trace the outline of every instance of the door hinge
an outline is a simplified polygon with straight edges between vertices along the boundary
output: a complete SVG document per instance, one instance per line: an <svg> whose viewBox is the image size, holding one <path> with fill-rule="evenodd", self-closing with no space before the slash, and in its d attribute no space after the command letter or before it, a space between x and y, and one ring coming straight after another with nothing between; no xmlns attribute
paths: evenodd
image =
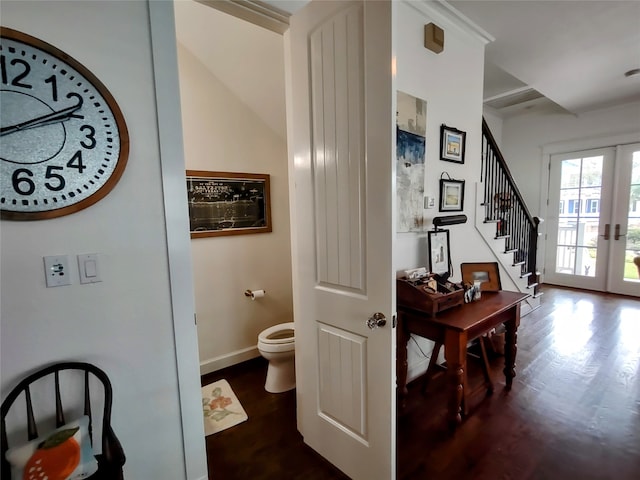
<svg viewBox="0 0 640 480"><path fill-rule="evenodd" d="M197 315L198 314L194 313L194 324L197 325Z"/></svg>
<svg viewBox="0 0 640 480"><path fill-rule="evenodd" d="M396 314L395 313L392 317L392 328L396 328L397 324L396 318Z"/></svg>

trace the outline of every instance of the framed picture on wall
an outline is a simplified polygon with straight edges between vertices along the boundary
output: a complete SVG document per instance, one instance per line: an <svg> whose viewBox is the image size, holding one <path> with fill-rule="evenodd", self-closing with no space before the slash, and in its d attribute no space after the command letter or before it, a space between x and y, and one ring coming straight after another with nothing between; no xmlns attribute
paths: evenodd
<svg viewBox="0 0 640 480"><path fill-rule="evenodd" d="M444 179L440 179L440 199L439 212L445 212L462 211L464 206L464 194L465 182L464 180Z"/></svg>
<svg viewBox="0 0 640 480"><path fill-rule="evenodd" d="M447 272L452 273L450 270L451 262L449 243L449 231L447 230L428 231L429 257L429 268L431 273L442 274Z"/></svg>
<svg viewBox="0 0 640 480"><path fill-rule="evenodd" d="M442 124L441 127L440 150L440 156L441 160L464 164L465 150L466 132Z"/></svg>
<svg viewBox="0 0 640 480"><path fill-rule="evenodd" d="M223 172L216 172L187 170L186 177L191 238L272 232L270 204L270 178L268 174L258 174Z"/></svg>

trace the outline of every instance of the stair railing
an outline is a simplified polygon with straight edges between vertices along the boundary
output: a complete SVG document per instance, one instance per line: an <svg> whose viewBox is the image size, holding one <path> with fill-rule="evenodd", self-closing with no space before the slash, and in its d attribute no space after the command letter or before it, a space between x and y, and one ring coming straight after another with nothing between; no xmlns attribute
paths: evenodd
<svg viewBox="0 0 640 480"><path fill-rule="evenodd" d="M534 296L538 294L539 287L538 283L539 277L536 263L540 218L531 215L490 130L483 117L482 131L483 135L482 146L482 164L481 179L484 183L484 191L485 223L496 223L496 238L505 238L505 253L514 253L513 266L521 266L521 277L528 277L528 286L534 289Z"/></svg>

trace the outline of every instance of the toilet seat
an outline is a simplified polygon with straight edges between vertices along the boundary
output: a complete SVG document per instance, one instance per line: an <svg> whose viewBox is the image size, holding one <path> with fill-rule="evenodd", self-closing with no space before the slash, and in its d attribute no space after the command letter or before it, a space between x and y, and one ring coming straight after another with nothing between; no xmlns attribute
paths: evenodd
<svg viewBox="0 0 640 480"><path fill-rule="evenodd" d="M287 322L270 327L261 332L258 337L259 343L267 345L278 345L294 343L295 341L295 333L294 322ZM286 331L291 331L291 335L286 335Z"/></svg>

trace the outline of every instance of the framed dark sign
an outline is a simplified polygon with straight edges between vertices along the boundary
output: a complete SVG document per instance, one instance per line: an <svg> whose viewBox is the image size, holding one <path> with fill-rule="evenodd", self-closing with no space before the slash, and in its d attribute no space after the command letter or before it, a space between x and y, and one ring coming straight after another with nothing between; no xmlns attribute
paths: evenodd
<svg viewBox="0 0 640 480"><path fill-rule="evenodd" d="M270 205L270 178L268 174L257 174L187 170L186 176L191 238L272 232Z"/></svg>

